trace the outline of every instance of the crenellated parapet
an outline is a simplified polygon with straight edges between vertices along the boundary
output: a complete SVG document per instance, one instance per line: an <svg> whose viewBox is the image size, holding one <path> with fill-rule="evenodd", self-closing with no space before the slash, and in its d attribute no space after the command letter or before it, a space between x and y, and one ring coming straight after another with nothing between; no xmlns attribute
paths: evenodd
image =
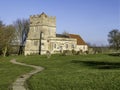
<svg viewBox="0 0 120 90"><path fill-rule="evenodd" d="M34 26L39 25L44 26L42 25L47 26L51 26L56 27L56 17L45 15L47 14L43 13L39 15L34 15L30 16L30 26Z"/></svg>

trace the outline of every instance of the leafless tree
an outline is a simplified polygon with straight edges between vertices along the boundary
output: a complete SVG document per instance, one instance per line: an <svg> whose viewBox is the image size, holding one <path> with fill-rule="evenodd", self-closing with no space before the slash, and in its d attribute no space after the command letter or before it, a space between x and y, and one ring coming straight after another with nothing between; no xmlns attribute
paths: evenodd
<svg viewBox="0 0 120 90"><path fill-rule="evenodd" d="M16 39L19 43L19 48L18 55L25 53L24 52L24 47L26 40L29 30L29 20L27 19L19 19L14 22L14 26L16 30L17 39Z"/></svg>

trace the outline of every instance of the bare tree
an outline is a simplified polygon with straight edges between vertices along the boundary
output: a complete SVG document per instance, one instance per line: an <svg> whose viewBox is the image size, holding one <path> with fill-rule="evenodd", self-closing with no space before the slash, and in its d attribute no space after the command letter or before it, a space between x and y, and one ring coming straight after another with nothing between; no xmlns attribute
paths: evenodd
<svg viewBox="0 0 120 90"><path fill-rule="evenodd" d="M69 33L66 31L65 30L62 34L66 36L69 36Z"/></svg>
<svg viewBox="0 0 120 90"><path fill-rule="evenodd" d="M25 53L24 52L24 47L26 40L29 30L29 20L27 19L19 19L15 21L14 24L14 25L16 29L17 40L19 43L19 48L18 55Z"/></svg>

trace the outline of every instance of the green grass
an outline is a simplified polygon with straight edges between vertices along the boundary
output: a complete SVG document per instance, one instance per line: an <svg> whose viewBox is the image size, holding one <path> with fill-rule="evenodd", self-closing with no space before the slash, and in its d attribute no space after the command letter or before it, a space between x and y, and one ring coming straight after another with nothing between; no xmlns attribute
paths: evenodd
<svg viewBox="0 0 120 90"><path fill-rule="evenodd" d="M11 85L16 79L16 78L22 74L26 73L32 70L32 68L24 67L22 65L22 67L18 65L11 64L9 61L14 58L12 57L4 57L6 58L0 57L0 90L9 90L11 86Z"/></svg>
<svg viewBox="0 0 120 90"><path fill-rule="evenodd" d="M30 64L32 64L45 67L45 70L31 77L27 82L30 89L31 90L120 90L120 57L116 57L107 55L97 54L99 55L90 55L72 56L66 56L54 55L49 59L48 59L44 56L34 56L18 57L17 59L18 61Z"/></svg>

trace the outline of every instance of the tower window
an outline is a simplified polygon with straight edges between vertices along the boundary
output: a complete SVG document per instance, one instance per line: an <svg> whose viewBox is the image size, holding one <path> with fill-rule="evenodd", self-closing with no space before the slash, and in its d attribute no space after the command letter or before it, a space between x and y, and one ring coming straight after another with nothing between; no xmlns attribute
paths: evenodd
<svg viewBox="0 0 120 90"><path fill-rule="evenodd" d="M68 48L68 44L66 44L66 48Z"/></svg>
<svg viewBox="0 0 120 90"><path fill-rule="evenodd" d="M54 48L56 48L56 44L54 44Z"/></svg>

